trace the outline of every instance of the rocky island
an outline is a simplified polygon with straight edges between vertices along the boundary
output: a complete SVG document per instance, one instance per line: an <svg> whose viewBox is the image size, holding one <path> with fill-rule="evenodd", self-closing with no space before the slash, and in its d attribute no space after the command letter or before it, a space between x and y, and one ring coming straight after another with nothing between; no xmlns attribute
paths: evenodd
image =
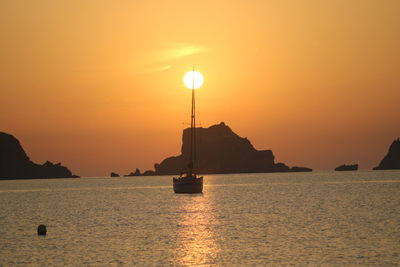
<svg viewBox="0 0 400 267"><path fill-rule="evenodd" d="M6 133L0 132L0 179L23 179L46 178L76 178L80 176L73 175L67 167L61 165L60 163L54 164L47 160L43 165L37 164L31 161L20 144L20 142L13 136Z"/></svg>
<svg viewBox="0 0 400 267"><path fill-rule="evenodd" d="M151 176L156 175L154 171L150 170L148 170L142 173L140 171L137 167L135 171L136 172L132 172L129 174L123 176L125 177L142 176Z"/></svg>
<svg viewBox="0 0 400 267"><path fill-rule="evenodd" d="M400 140L398 137L397 139L393 141L389 148L389 150L387 154L380 163L377 167L373 168L375 170L383 170L396 169L400 169Z"/></svg>
<svg viewBox="0 0 400 267"><path fill-rule="evenodd" d="M350 165L342 164L344 165L341 165L335 168L335 171L351 171L358 170L358 164L354 164Z"/></svg>
<svg viewBox="0 0 400 267"><path fill-rule="evenodd" d="M141 176L142 175L139 169L137 167L135 171L136 172L132 172L129 174L123 176L126 177Z"/></svg>
<svg viewBox="0 0 400 267"><path fill-rule="evenodd" d="M225 123L221 122L220 124L212 126L208 128L196 128L196 160L197 164L196 169L198 173L205 174L238 173L254 173L277 172L294 172L313 171L310 168L298 167L291 168L283 163L275 163L275 158L271 150L256 150L247 138L242 138L232 131ZM189 157L190 129L185 129L183 132L181 155L169 157L165 159L160 163L155 165L155 175L175 175L184 171Z"/></svg>

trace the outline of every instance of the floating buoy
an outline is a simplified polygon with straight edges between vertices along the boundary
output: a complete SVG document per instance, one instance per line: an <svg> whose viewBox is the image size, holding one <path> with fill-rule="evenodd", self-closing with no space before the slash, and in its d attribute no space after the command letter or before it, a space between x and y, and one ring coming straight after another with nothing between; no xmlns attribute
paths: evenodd
<svg viewBox="0 0 400 267"><path fill-rule="evenodd" d="M39 225L37 229L38 235L46 235L47 231L46 226L42 224L40 225Z"/></svg>

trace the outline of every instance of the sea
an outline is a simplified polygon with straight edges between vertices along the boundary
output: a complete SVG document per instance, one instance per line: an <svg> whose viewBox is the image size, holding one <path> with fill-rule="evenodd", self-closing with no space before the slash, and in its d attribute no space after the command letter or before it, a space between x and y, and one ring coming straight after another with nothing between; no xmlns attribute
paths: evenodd
<svg viewBox="0 0 400 267"><path fill-rule="evenodd" d="M14 180L0 181L0 266L398 266L400 262L400 171L351 171L347 172L318 171L309 173L226 174L222 175L205 175L203 194L173 194L171 176L106 178ZM37 228L40 223L47 226L47 236L37 236Z"/></svg>

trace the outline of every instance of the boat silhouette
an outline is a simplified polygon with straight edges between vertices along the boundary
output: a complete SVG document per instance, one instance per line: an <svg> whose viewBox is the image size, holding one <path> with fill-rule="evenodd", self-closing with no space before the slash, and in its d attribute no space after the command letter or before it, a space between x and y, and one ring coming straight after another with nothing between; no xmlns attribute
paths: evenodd
<svg viewBox="0 0 400 267"><path fill-rule="evenodd" d="M190 152L189 161L184 172L178 177L173 177L173 188L175 193L202 193L203 189L203 176L199 176L195 173L196 153L196 128L195 105L195 72L193 68L192 80L192 84L191 115L190 140Z"/></svg>

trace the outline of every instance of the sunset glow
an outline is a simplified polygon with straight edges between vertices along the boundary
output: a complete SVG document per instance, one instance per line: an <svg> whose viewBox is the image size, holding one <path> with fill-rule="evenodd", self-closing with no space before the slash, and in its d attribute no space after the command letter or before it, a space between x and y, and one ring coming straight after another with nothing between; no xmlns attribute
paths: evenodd
<svg viewBox="0 0 400 267"><path fill-rule="evenodd" d="M373 168L386 151L387 144L400 134L398 100L400 96L400 15L400 1L316 1L214 1L190 2L181 0L163 1L120 1L116 4L106 1L65 1L40 0L36 1L3 1L0 5L0 93L0 114L1 130L16 135L33 161L41 163L50 160L69 166L73 172L83 176L105 175L112 171L128 173L136 169L154 169L154 163L180 152L182 130L187 125L190 100L182 80L185 73L193 67L204 75L206 80L196 97L198 120L204 128L223 121L238 134L249 139L257 149L272 149L278 162L321 169L331 169L341 163L357 160L363 168Z"/></svg>

